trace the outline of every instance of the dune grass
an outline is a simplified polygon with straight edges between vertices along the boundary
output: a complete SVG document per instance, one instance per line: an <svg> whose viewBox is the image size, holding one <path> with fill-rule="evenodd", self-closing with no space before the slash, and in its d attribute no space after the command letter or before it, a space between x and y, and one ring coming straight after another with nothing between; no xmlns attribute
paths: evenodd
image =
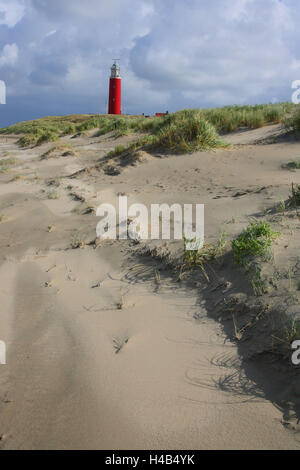
<svg viewBox="0 0 300 470"><path fill-rule="evenodd" d="M292 112L296 106L290 103L249 106L227 106L222 108L185 110L170 114L164 117L123 116L101 115L84 115L52 116L26 122L22 122L5 128L0 129L0 134L11 134L20 135L19 145L23 147L31 147L38 146L44 143L58 140L61 136L81 134L92 129L97 129L95 136L103 135L113 131L116 138L133 133L141 133L152 136L152 140L167 148L189 151L196 150L200 148L215 148L221 143L216 137L215 132L231 132L241 127L254 128L261 127L269 123L278 123L284 120L286 126L295 126L300 128L300 112L296 113L293 118L286 118L287 114ZM202 134L200 138L200 126Z"/></svg>
<svg viewBox="0 0 300 470"><path fill-rule="evenodd" d="M76 152L73 146L69 145L71 144L57 143L59 144L55 145L41 155L40 158L41 160L45 160L52 157L52 155L56 153L57 152L67 152L69 151L76 155Z"/></svg>
<svg viewBox="0 0 300 470"><path fill-rule="evenodd" d="M291 116L286 117L283 121L283 123L288 132L294 132L299 133L300 129L300 108L298 105Z"/></svg>
<svg viewBox="0 0 300 470"><path fill-rule="evenodd" d="M290 112L294 109L295 105L288 103L281 103L273 105L237 106L229 106L221 108L209 109L200 109L184 110L159 118L138 118L124 119L119 117L108 120L103 119L101 123L98 135L104 134L108 132L114 132L115 138L135 132L141 132L157 134L162 129L175 122L180 118L195 117L200 115L219 132L231 132L243 127L255 129L271 123L280 123L285 117Z"/></svg>
<svg viewBox="0 0 300 470"><path fill-rule="evenodd" d="M273 242L280 234L272 230L271 226L266 222L251 222L239 237L232 241L233 258L236 264L245 265L246 261L248 257L261 257L266 259L268 257L269 251Z"/></svg>
<svg viewBox="0 0 300 470"><path fill-rule="evenodd" d="M94 122L101 117L97 115L70 115L68 116L51 116L38 119L30 121L23 122L7 127L0 129L0 134L34 134L45 131L50 131L63 134L64 132L72 133L75 128L75 130L80 128L88 122L93 122L97 128L98 122Z"/></svg>
<svg viewBox="0 0 300 470"><path fill-rule="evenodd" d="M54 142L58 140L59 139L59 135L52 131L51 131L45 130L47 131L42 131L30 134L28 134L20 138L17 142L19 146L23 148L30 147L39 146L45 143L50 142Z"/></svg>
<svg viewBox="0 0 300 470"><path fill-rule="evenodd" d="M240 128L244 127L253 129L258 128L271 123L280 123L288 113L294 109L295 105L291 103L280 103L278 104L247 106L229 106L221 108L203 110L204 117L212 124L213 124L218 132L232 132Z"/></svg>
<svg viewBox="0 0 300 470"><path fill-rule="evenodd" d="M11 157L8 158L0 159L0 173L4 173L9 170L12 166L15 166L18 162L19 161L15 158Z"/></svg>
<svg viewBox="0 0 300 470"><path fill-rule="evenodd" d="M205 150L228 146L220 138L212 124L211 124L199 113L177 113L169 118L169 123L161 127L156 134L152 145L156 145L165 149L181 153L186 153L198 150Z"/></svg>
<svg viewBox="0 0 300 470"><path fill-rule="evenodd" d="M294 206L296 207L300 206L300 185L296 184L292 184L292 188L288 203L290 206Z"/></svg>
<svg viewBox="0 0 300 470"><path fill-rule="evenodd" d="M52 116L26 122L22 122L5 128L0 129L0 134L10 134L21 135L21 136L17 143L22 147L32 147L41 145L44 143L58 140L62 136L83 132L87 130L99 128L101 121L100 115L71 115L69 116ZM110 119L110 116L105 116L106 120Z"/></svg>
<svg viewBox="0 0 300 470"><path fill-rule="evenodd" d="M163 118L158 118L151 120L142 120L137 123L131 124L128 126L136 126L135 131L147 133L126 147L122 146L117 146L114 151L110 152L109 156L112 157L119 155L125 152L130 152L142 149L151 149L158 148L178 153L187 153L199 150L206 150L219 148L228 146L220 137L213 126L202 115L201 111L185 110L167 116Z"/></svg>
<svg viewBox="0 0 300 470"><path fill-rule="evenodd" d="M115 137L137 133L147 134L127 147L119 146L110 153L111 157L119 155L126 151L133 151L146 147L160 147L170 151L186 153L198 150L206 150L226 146L216 132L231 132L241 127L258 128L271 123L279 123L296 106L290 103L281 103L274 105L238 106L228 106L223 108L202 110L198 109L179 111L160 118L135 118L125 120L119 117L103 122L97 134L100 135L109 132L114 132Z"/></svg>

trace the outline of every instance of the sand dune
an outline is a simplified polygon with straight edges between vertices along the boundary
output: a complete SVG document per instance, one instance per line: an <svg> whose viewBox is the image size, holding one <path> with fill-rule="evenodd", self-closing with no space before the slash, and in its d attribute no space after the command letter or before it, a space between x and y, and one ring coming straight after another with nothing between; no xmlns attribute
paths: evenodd
<svg viewBox="0 0 300 470"><path fill-rule="evenodd" d="M117 176L105 174L103 158L116 144L128 142L132 137L122 137L116 141L111 135L94 138L91 134L71 140L77 154L40 160L40 155L52 147L49 143L40 148L20 150L12 138L0 137L0 158L15 157L19 162L0 176L0 301L1 307L0 338L8 344L7 366L0 366L0 449L299 449L299 437L294 428L294 416L288 414L286 403L296 400L297 390L286 388L285 368L273 369L268 362L246 361L247 341L240 346L230 335L228 325L218 319L216 304L229 293L239 296L245 293L240 273L228 273L231 282L220 288L214 277L208 295L200 289L201 275L192 275L180 283L176 282L171 269L153 256L142 256L141 252L153 249L154 243L134 245L129 241L95 243L97 219L94 212L100 203L116 201L119 193L127 195L130 202L157 203L204 203L206 207L206 241L214 243L223 229L233 238L246 226L248 218L288 197L291 182L300 183L299 174L282 169L281 165L299 156L300 144L293 141L280 141L264 145L255 143L278 133L278 126L226 136L227 141L240 146L228 149L187 155L148 156L139 162L122 166ZM283 237L277 247L276 258L279 267L297 265L299 223L292 219L282 222ZM182 242L175 242L166 247L175 258L182 249ZM69 144L71 139L65 136L62 141ZM299 295L294 287L293 296Z"/></svg>

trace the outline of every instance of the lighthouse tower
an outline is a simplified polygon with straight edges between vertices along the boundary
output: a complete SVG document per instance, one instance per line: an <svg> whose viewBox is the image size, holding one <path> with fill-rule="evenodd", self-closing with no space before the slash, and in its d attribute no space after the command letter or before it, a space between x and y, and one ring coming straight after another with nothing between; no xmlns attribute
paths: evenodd
<svg viewBox="0 0 300 470"><path fill-rule="evenodd" d="M108 114L112 114L121 115L121 81L120 68L118 64L116 59L111 69L110 85L109 92L109 101Z"/></svg>

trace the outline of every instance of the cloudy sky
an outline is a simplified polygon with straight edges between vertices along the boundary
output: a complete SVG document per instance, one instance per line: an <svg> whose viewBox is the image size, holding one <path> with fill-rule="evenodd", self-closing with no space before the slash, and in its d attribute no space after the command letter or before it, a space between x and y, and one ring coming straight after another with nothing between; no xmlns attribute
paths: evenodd
<svg viewBox="0 0 300 470"><path fill-rule="evenodd" d="M0 0L0 80L5 81L7 88L7 105L0 105L0 126L19 121L42 116L75 113L102 113L106 111L109 73L113 58L119 58L123 80L123 113L149 113L193 107L212 107L230 104L272 102L292 99L291 82L300 79L300 0L8 0Z"/></svg>

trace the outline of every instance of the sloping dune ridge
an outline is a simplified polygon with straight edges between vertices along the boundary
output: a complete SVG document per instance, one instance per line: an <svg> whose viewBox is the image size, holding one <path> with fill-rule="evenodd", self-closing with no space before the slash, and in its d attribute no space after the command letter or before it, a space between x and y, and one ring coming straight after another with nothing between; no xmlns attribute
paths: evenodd
<svg viewBox="0 0 300 470"><path fill-rule="evenodd" d="M300 143L294 139L281 137L281 125L270 125L258 130L239 131L223 136L229 147L182 155L178 154L142 151L133 158L106 157L116 146L129 144L137 138L133 135L115 137L112 132L97 136L93 130L77 137L63 136L58 143L45 143L40 147L19 148L14 135L0 135L0 162L9 159L9 166L0 173L0 339L7 344L7 364L0 366L0 449L299 449L300 443L297 424L299 411L299 385L297 370L283 354L277 356L269 326L279 311L298 314L300 262L299 216L282 201L288 201L292 184L300 184L300 172L283 167L300 156ZM205 204L205 238L208 245L216 246L221 234L226 232L227 242L221 264L216 261L202 269L180 269L184 242L112 240L102 241L96 238L96 209L102 203L117 204L119 194L128 196L129 203ZM253 218L268 220L282 235L273 243L273 261L263 265L263 271L270 281L267 290L255 297L246 275L231 260L231 239L237 237Z"/></svg>

